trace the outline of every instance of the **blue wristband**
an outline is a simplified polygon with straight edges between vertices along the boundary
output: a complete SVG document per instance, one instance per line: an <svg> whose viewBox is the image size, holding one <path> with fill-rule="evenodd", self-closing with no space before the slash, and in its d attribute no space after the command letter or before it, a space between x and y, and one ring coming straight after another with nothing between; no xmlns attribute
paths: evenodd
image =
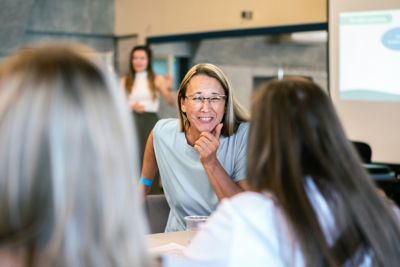
<svg viewBox="0 0 400 267"><path fill-rule="evenodd" d="M140 183L144 184L146 186L150 187L152 185L153 181L149 179L147 179L143 177L140 178Z"/></svg>

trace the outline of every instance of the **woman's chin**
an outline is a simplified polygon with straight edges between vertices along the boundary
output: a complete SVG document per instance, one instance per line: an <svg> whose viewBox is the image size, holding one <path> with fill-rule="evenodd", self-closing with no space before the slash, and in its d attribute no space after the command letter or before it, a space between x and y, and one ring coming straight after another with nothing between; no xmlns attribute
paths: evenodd
<svg viewBox="0 0 400 267"><path fill-rule="evenodd" d="M202 125L199 127L197 127L197 129L200 133L203 132L213 132L216 126L217 125L211 124L209 125Z"/></svg>

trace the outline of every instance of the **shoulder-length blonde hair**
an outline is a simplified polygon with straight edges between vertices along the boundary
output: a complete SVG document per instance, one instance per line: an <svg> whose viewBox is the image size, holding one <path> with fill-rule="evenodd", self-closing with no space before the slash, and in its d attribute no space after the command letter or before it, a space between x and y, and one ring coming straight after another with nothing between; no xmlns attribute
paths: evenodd
<svg viewBox="0 0 400 267"><path fill-rule="evenodd" d="M225 113L222 120L223 126L221 133L226 136L233 135L241 122L245 122L249 120L249 115L246 109L238 102L233 89L228 79L221 69L214 65L209 63L202 63L194 66L189 70L183 79L178 90L177 104L178 108L178 115L180 122L180 128L184 133L190 125L185 113L181 108L181 103L186 96L187 87L192 78L198 75L204 75L216 79L221 85L227 98L225 105Z"/></svg>
<svg viewBox="0 0 400 267"><path fill-rule="evenodd" d="M80 53L88 48L52 44L23 50L6 61L0 69L0 240L2 245L26 247L31 254L29 266L147 266L147 260L144 234L146 230L133 179L138 172L133 169L139 166L133 152L133 144L129 114L116 81Z"/></svg>

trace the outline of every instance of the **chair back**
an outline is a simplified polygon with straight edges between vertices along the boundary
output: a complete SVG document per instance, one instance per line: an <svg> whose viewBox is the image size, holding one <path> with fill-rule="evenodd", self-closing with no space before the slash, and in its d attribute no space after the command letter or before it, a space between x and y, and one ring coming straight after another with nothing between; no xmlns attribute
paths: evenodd
<svg viewBox="0 0 400 267"><path fill-rule="evenodd" d="M366 142L352 141L353 146L354 146L363 162L364 163L371 163L372 155L372 150L369 144L365 143Z"/></svg>
<svg viewBox="0 0 400 267"><path fill-rule="evenodd" d="M167 222L170 210L170 208L167 202L164 194L158 194L156 195L147 195L145 203L146 205L146 212L148 217L149 227L151 233L160 233L164 232Z"/></svg>

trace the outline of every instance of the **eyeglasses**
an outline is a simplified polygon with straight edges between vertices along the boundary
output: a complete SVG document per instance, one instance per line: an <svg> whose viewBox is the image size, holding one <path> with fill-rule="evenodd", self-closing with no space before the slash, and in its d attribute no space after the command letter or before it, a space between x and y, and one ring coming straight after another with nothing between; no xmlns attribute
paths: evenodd
<svg viewBox="0 0 400 267"><path fill-rule="evenodd" d="M197 105L204 104L205 100L209 101L208 102L208 104L212 104L217 105L221 103L226 99L226 95L214 95L209 97L205 97L200 95L194 95L190 96L185 96L185 98L189 99L192 103Z"/></svg>

